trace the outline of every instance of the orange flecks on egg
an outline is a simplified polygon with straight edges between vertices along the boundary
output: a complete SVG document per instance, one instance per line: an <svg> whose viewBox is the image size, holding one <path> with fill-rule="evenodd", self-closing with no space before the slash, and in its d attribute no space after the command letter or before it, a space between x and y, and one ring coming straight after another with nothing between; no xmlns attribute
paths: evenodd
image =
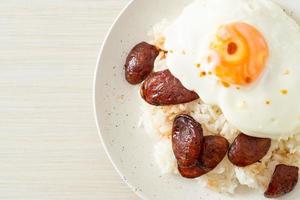
<svg viewBox="0 0 300 200"><path fill-rule="evenodd" d="M195 66L195 67L200 68L201 66L201 64L200 63L196 63Z"/></svg>
<svg viewBox="0 0 300 200"><path fill-rule="evenodd" d="M211 63L213 59L211 58L213 57L209 56L207 58L207 63Z"/></svg>
<svg viewBox="0 0 300 200"><path fill-rule="evenodd" d="M284 89L282 89L281 92L282 95L287 95L288 94L288 90Z"/></svg>
<svg viewBox="0 0 300 200"><path fill-rule="evenodd" d="M225 88L229 88L230 86L230 84L224 81L221 81L221 83Z"/></svg>
<svg viewBox="0 0 300 200"><path fill-rule="evenodd" d="M212 42L210 47L218 54L220 61L216 67L214 72L221 80L231 84L242 85L246 85L251 83L257 79L263 71L269 54L269 51L267 43L263 36L257 29L250 25L245 23L234 23L226 25L220 27L216 36L216 39Z"/></svg>
<svg viewBox="0 0 300 200"><path fill-rule="evenodd" d="M206 72L205 71L201 71L203 72L200 72L200 77L205 77L206 76Z"/></svg>

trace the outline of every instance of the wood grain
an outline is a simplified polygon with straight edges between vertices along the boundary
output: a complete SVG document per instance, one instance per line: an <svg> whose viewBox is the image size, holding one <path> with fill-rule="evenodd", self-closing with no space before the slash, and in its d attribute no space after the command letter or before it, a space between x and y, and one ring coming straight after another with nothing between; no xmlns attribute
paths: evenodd
<svg viewBox="0 0 300 200"><path fill-rule="evenodd" d="M109 27L119 12L129 0L1 0L0 15L0 199L11 200L22 199L27 200L62 200L131 199L138 199L121 180L108 160L101 146L96 128L93 114L92 97L93 76L98 50Z"/></svg>

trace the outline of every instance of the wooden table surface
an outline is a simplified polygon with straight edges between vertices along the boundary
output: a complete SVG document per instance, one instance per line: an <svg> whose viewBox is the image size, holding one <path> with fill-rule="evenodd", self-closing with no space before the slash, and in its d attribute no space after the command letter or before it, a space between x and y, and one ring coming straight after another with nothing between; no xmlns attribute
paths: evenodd
<svg viewBox="0 0 300 200"><path fill-rule="evenodd" d="M0 200L101 200L131 200L138 199L135 195L121 180L112 167L101 145L96 128L93 112L92 97L93 75L98 51L108 29L119 12L127 4L128 0L0 0L0 136Z"/></svg>

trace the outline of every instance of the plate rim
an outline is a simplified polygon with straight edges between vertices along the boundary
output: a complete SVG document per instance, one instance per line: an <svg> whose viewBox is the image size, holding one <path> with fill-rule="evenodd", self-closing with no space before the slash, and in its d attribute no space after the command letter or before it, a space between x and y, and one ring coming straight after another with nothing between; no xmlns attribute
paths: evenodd
<svg viewBox="0 0 300 200"><path fill-rule="evenodd" d="M124 176L121 171L115 163L109 152L107 145L104 140L99 122L100 116L97 111L97 107L98 107L96 103L97 101L96 92L97 86L97 82L100 71L100 61L102 60L102 56L108 39L116 24L123 15L128 9L130 7L131 7L136 0L129 0L129 1L125 6L119 13L108 30L100 47L97 59L93 77L93 86L92 90L93 96L93 108L94 118L96 125L97 132L101 142L101 144L105 152L105 153L113 167L123 182L129 187L132 192L140 198L143 199L147 199L145 195L141 192L134 189L136 188L128 181L124 178Z"/></svg>

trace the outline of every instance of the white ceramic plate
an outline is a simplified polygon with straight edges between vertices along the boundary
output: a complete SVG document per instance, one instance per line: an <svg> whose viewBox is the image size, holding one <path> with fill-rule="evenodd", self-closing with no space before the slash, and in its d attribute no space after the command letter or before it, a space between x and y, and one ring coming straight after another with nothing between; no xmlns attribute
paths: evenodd
<svg viewBox="0 0 300 200"><path fill-rule="evenodd" d="M123 11L112 27L106 39L99 56L95 78L95 109L98 127L102 141L107 153L119 174L126 183L141 197L145 199L174 200L190 199L209 200L257 200L264 199L263 194L246 189L239 189L237 193L232 196L216 193L201 187L192 180L188 180L173 175L161 176L158 169L153 160L152 154L153 146L155 139L148 136L142 128L138 128L138 123L141 113L139 101L138 86L131 86L125 81L123 66L127 55L130 49L139 42L148 40L147 34L153 25L165 18L171 21L176 16L180 13L184 6L193 0L134 0ZM293 13L293 17L300 21L300 2L293 0L275 0L284 8ZM295 191L285 196L284 199L295 200L300 198L300 184L299 183Z"/></svg>

